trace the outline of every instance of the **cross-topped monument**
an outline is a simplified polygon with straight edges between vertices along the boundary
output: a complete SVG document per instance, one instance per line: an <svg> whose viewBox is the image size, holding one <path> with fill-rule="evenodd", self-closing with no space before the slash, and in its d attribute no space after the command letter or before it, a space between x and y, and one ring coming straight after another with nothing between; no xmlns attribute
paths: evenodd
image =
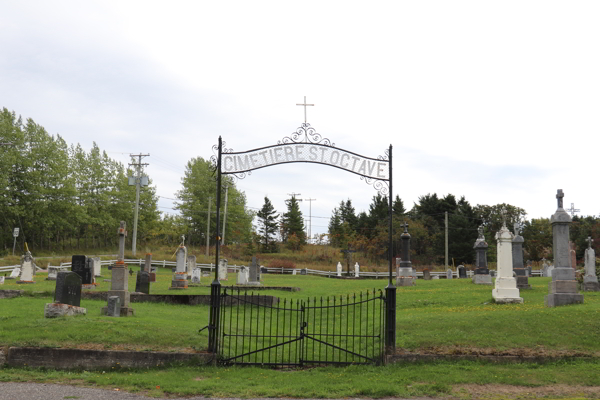
<svg viewBox="0 0 600 400"><path fill-rule="evenodd" d="M588 243L588 248L591 249L592 243L594 241L589 235L588 238L586 240Z"/></svg>
<svg viewBox="0 0 600 400"><path fill-rule="evenodd" d="M404 223L401 225L400 226L404 228L404 233L408 233L408 226L409 226L406 222L405 220Z"/></svg>
<svg viewBox="0 0 600 400"><path fill-rule="evenodd" d="M347 274L350 275L350 262L352 257L352 253L356 252L356 250L351 250L351 246L352 245L348 244L348 249L344 249L340 251L345 254L347 263Z"/></svg>
<svg viewBox="0 0 600 400"><path fill-rule="evenodd" d="M119 253L117 263L123 264L124 262L125 241L125 237L127 236L126 228L125 230L126 225L125 221L121 221L120 226L118 230L119 238Z"/></svg>
<svg viewBox="0 0 600 400"><path fill-rule="evenodd" d="M297 103L296 105L299 106L304 106L304 110L305 122L306 124L307 120L306 107L309 106L314 106L314 104L307 104L306 101L306 96L304 96L304 103L300 104Z"/></svg>
<svg viewBox="0 0 600 400"><path fill-rule="evenodd" d="M580 209L576 209L574 206L574 203L571 203L571 205L570 209L566 209L567 212L571 213L571 217L575 217L574 216L576 212L580 212Z"/></svg>
<svg viewBox="0 0 600 400"><path fill-rule="evenodd" d="M563 200L564 194L562 189L558 189L557 192L556 199L557 197L558 208L561 209L563 208Z"/></svg>
<svg viewBox="0 0 600 400"><path fill-rule="evenodd" d="M522 228L522 227L519 221L515 222L513 226L514 228L514 232L515 236L517 236L519 235Z"/></svg>
<svg viewBox="0 0 600 400"><path fill-rule="evenodd" d="M501 213L503 222L503 226L506 227L507 210L504 206L501 210Z"/></svg>

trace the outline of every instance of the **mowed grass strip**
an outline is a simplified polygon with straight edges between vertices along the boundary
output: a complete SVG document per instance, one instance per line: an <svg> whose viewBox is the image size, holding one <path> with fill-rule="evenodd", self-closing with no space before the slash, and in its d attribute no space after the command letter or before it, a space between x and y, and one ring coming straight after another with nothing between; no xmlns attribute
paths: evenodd
<svg viewBox="0 0 600 400"><path fill-rule="evenodd" d="M399 348L411 350L457 347L471 349L493 349L500 351L511 349L526 349L545 353L567 351L597 356L600 351L600 293L586 292L584 304L552 308L545 307L543 298L547 295L550 278L529 278L532 289L520 291L525 304L501 305L493 303L491 294L493 286L475 285L468 279L417 281L416 286L397 288L397 344ZM29 293L43 292L35 296L0 300L0 345L77 347L86 346L132 346L137 349L162 350L184 349L188 351L207 348L207 331L197 334L198 329L208 324L208 306L182 306L147 303L132 303L137 316L117 319L101 316L100 309L106 304L102 301L82 300L82 306L89 310L86 316L48 320L43 318L44 304L52 301L55 282L44 280L45 274L37 274L35 285L19 285L9 279L0 289L22 289ZM388 279L340 279L311 276L262 274L264 286L290 286L302 288L297 293L277 290L261 290L254 293L295 300L318 299L333 296L341 297L370 290L384 290ZM151 293L162 294L209 294L209 287L192 287L184 291L170 291L171 270L159 269L158 282L152 284ZM102 280L110 278L110 271L104 270L96 291L108 291L111 284ZM131 292L135 289L135 274L128 279ZM229 273L229 280L222 285L235 284L235 274ZM210 285L212 277L202 277L202 285Z"/></svg>
<svg viewBox="0 0 600 400"><path fill-rule="evenodd" d="M582 391L576 397L583 398L597 398L600 391L600 363L596 361L579 361L544 364L495 364L471 361L415 364L396 364L383 367L367 366L326 367L277 370L252 367L173 366L167 369L147 369L143 370L111 369L83 371L57 371L40 369L14 368L0 369L0 381L53 383L72 384L127 391L157 397L190 396L254 398L259 397L282 398L346 398L367 397L372 398L395 397L405 398L429 396L452 396L456 398L469 399L469 393L463 389L464 385L492 385L491 390L501 385L522 388L518 397L499 393L504 398L535 398L528 391L542 386L575 387ZM485 395L491 396L495 393L491 391ZM586 391L593 393L586 396Z"/></svg>

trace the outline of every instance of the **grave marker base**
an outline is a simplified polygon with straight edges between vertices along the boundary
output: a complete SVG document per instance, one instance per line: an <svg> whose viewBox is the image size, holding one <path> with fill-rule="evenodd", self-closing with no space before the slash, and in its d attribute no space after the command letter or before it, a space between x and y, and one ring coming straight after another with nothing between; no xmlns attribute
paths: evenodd
<svg viewBox="0 0 600 400"><path fill-rule="evenodd" d="M485 285L492 285L493 283L491 275L487 274L477 274L472 277L472 281L474 284Z"/></svg>
<svg viewBox="0 0 600 400"><path fill-rule="evenodd" d="M22 281L20 280L15 283L17 284L34 284L37 282L33 281ZM7 277L6 279L8 279Z"/></svg>
<svg viewBox="0 0 600 400"><path fill-rule="evenodd" d="M600 291L600 286L599 282L584 282L583 287L583 291Z"/></svg>
<svg viewBox="0 0 600 400"><path fill-rule="evenodd" d="M44 311L44 318L54 318L63 316L67 316L84 315L88 313L86 308L74 306L66 304L58 303L46 303Z"/></svg>

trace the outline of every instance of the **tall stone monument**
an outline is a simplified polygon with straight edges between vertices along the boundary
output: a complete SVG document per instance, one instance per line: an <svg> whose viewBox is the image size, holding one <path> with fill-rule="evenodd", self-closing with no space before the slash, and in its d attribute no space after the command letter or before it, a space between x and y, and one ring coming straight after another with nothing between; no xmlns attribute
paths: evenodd
<svg viewBox="0 0 600 400"><path fill-rule="evenodd" d="M525 268L523 260L523 248L524 238L520 234L521 226L517 221L514 225L514 237L512 241L512 250L513 270L516 276L517 288L520 289L532 289L528 282L528 274Z"/></svg>
<svg viewBox="0 0 600 400"><path fill-rule="evenodd" d="M336 267L336 271L337 277L341 277L342 275L342 266L341 262L338 262L338 263Z"/></svg>
<svg viewBox="0 0 600 400"><path fill-rule="evenodd" d="M187 255L187 261L186 265L188 276L191 280L192 271L196 268L196 255Z"/></svg>
<svg viewBox="0 0 600 400"><path fill-rule="evenodd" d="M30 251L27 251L21 259L21 263L19 279L16 283L19 284L32 284L36 282L34 282L35 268L33 258Z"/></svg>
<svg viewBox="0 0 600 400"><path fill-rule="evenodd" d="M125 242L125 238L127 234L125 222L121 221L118 231L119 239L119 250L118 259L111 270L112 274L111 281L111 290L108 291L108 297L118 296L120 300L120 315L125 317L134 315L134 308L129 307L130 301L130 294L128 290L128 267L124 262ZM108 304L107 307L103 307L102 312L106 316L108 309Z"/></svg>
<svg viewBox="0 0 600 400"><path fill-rule="evenodd" d="M404 227L404 231L401 237L402 245L402 258L396 258L396 286L414 286L415 284L416 277L413 271L412 264L410 260L410 240L411 236L408 232L408 224L405 222L402 226Z"/></svg>
<svg viewBox="0 0 600 400"><path fill-rule="evenodd" d="M595 252L592 246L593 239L589 235L587 240L588 244L588 247L585 251L584 262L585 260L585 272L583 284L583 291L600 291L600 287L596 273L596 265Z"/></svg>
<svg viewBox="0 0 600 400"><path fill-rule="evenodd" d="M485 239L484 232L484 228L481 224L478 229L479 234L473 248L475 249L476 253L476 267L474 276L472 277L472 281L474 284L487 285L491 285L493 284L491 275L487 266L487 253L488 245Z"/></svg>
<svg viewBox="0 0 600 400"><path fill-rule="evenodd" d="M577 292L577 282L575 278L575 270L572 268L569 245L569 224L573 221L563 207L563 191L559 189L556 196L558 204L557 211L551 216L551 222L553 233L553 244L554 268L552 271L552 280L549 284L549 293L546 297L546 306L551 307L577 303L583 303L583 295Z"/></svg>
<svg viewBox="0 0 600 400"><path fill-rule="evenodd" d="M517 287L516 280L513 276L512 253L512 244L513 236L506 226L506 210L502 209L503 223L503 227L496 233L497 245L497 277L495 283L495 288L492 293L495 303L523 303L523 299L520 297L520 293Z"/></svg>
<svg viewBox="0 0 600 400"><path fill-rule="evenodd" d="M180 246L176 253L176 269L172 279L172 286L168 289L177 290L182 290L188 288L188 276L186 264L186 254L187 252L185 246Z"/></svg>

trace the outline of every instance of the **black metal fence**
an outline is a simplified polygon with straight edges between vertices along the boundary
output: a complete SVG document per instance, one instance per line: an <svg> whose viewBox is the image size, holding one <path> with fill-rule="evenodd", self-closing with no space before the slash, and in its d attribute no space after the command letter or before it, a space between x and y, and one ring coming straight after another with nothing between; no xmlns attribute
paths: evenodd
<svg viewBox="0 0 600 400"><path fill-rule="evenodd" d="M221 362L227 364L244 364L290 366L309 364L379 364L383 361L385 322L385 299L381 291L370 291L356 295L334 296L296 300L282 300L276 305L270 305L262 300L260 295L243 293L239 290L224 289L221 299L221 314L219 330L219 354Z"/></svg>

